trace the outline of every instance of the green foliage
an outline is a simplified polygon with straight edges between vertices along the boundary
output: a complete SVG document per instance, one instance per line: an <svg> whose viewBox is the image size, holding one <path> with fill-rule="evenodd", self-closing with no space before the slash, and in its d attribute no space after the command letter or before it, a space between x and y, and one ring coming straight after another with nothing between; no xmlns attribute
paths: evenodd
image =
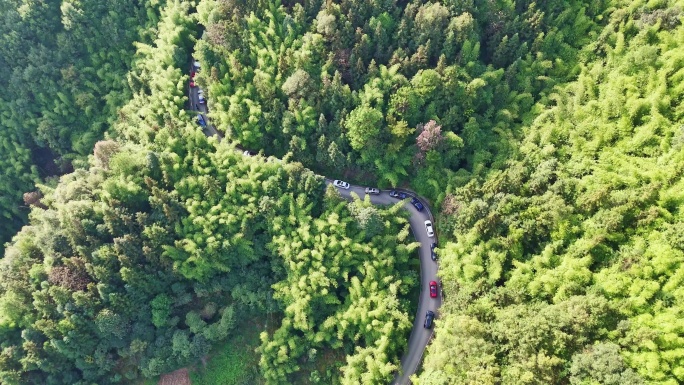
<svg viewBox="0 0 684 385"><path fill-rule="evenodd" d="M0 88L7 91L0 98L0 167L3 171L0 181L0 249L27 219L28 208L22 205L22 194L35 190L34 184L43 178L69 171L73 161L85 158L116 116L117 111L131 95L125 74L133 67L134 41L145 41L150 27L155 27L163 1L111 1L103 2L94 0L35 2L5 0L0 3L0 12L3 16L0 26L0 62L5 74L0 81Z"/></svg>
<svg viewBox="0 0 684 385"><path fill-rule="evenodd" d="M296 222L275 221L270 225L284 234L278 237L268 246L284 260L286 278L274 285L275 296L284 310L285 316L279 329L271 335L262 333L260 366L267 383L287 383L302 370L299 361L312 349L343 349L347 354L346 364L342 366L342 383L372 383L390 381L398 365L400 355L406 345L406 336L412 325L408 313L408 304L400 295L408 293L416 282L413 276L408 274L410 257L417 244L406 245L398 230L407 226L407 220L399 214L400 205L386 210L376 209L368 202L357 201L349 204L329 202L325 217L319 219L299 217ZM360 223L357 230L352 230L358 216L371 216L368 220ZM332 373L327 381L338 381L338 376ZM368 209L375 210L368 215Z"/></svg>
<svg viewBox="0 0 684 385"><path fill-rule="evenodd" d="M270 322L250 343L251 367L231 348L215 362L233 369L221 372L213 366L196 378L213 383L233 382L362 384L391 382L411 328L409 294L416 291L417 278L410 261L417 244L407 243L408 226L400 207L378 208L358 199L348 203L305 166L325 175L344 175L384 187L408 183L435 203L440 234L440 274L446 298L417 384L599 384L671 384L683 382L681 282L684 276L684 220L682 214L684 35L681 1L543 2L515 1L270 1L22 2L0 1L0 62L7 73L1 82L9 92L0 98L0 242L6 242L30 215L31 222L13 239L0 265L0 381L4 384L54 384L129 383L192 363L222 341L238 341L239 325L262 313ZM203 63L196 80L207 92L211 120L229 140L220 144L197 131L187 111L187 60L192 55ZM229 142L295 161L280 163L237 154ZM34 190L35 182L77 169ZM202 24L203 38L196 40L197 20Z"/></svg>
<svg viewBox="0 0 684 385"><path fill-rule="evenodd" d="M620 347L613 343L599 343L590 347L589 351L576 354L572 361L570 383L574 385L593 384L620 385L620 384L633 385L644 384L644 381L633 371L626 367L623 359L620 354Z"/></svg>
<svg viewBox="0 0 684 385"><path fill-rule="evenodd" d="M238 385L246 384L264 384L258 370L258 356L254 350L259 344L258 330L260 325L249 323L242 326L239 334L233 336L220 344L209 353L210 359L207 364L190 373L193 385L233 384Z"/></svg>
<svg viewBox="0 0 684 385"><path fill-rule="evenodd" d="M351 111L345 123L345 127L348 131L349 138L351 147L357 150L365 148L373 148L378 145L381 125L382 123L382 113L374 108L366 106L360 106Z"/></svg>
<svg viewBox="0 0 684 385"><path fill-rule="evenodd" d="M266 337L260 348L266 358L272 345L280 351L284 340L297 339L300 332L285 325L309 331L299 349L349 349L350 363L371 354L386 371L354 370L352 375L388 380L391 368L397 368L404 343L406 335L410 327L408 303L403 298L416 283L407 263L414 248L395 236L406 223L398 207L375 212L362 229L351 226L355 218L344 203L324 202L322 178L296 164L269 162L260 157L245 158L229 145L205 137L192 123L184 108L185 81L181 71L192 27L188 3L172 2L163 9L154 45L139 44L136 67L130 74L135 97L122 108L112 133L119 139L98 142L88 167L63 176L56 185L42 187L44 196L31 212L31 223L18 234L0 265L1 350L0 373L2 383L73 383L128 383L143 377L150 378L205 357L212 344L228 339L248 314L283 311L282 327L273 338ZM316 114L292 112L297 131L317 127ZM262 365L264 379L274 381L271 367ZM303 292L314 307L299 309ZM353 348L362 337L366 348L356 356ZM337 382L343 372L335 370L324 375ZM336 330L338 318L346 320L345 332ZM335 252L340 257L323 261L322 255ZM281 360L292 366L298 357ZM327 277L321 269L336 272ZM376 315L367 319L371 306ZM304 288L299 282L312 282Z"/></svg>
<svg viewBox="0 0 684 385"><path fill-rule="evenodd" d="M453 172L463 167L482 176L490 166L500 167L514 153L512 139L521 137L517 127L540 112L532 107L538 102L545 103L554 86L577 75L576 51L598 34L597 25L607 4L598 1L590 7L575 1L562 7L551 4L515 2L417 2L380 3L368 0L346 0L335 3L317 1L283 7L279 1L228 3L212 0L202 0L198 6L200 21L209 32L198 42L196 55L212 70L198 76L208 88L213 119L228 137L251 149L261 149L278 157L290 152L295 159L327 176L349 171L361 181L387 186L423 179L429 183L415 185L419 192L437 200L451 182ZM445 144L425 161L425 154L415 150L416 126L432 121L441 126Z"/></svg>
<svg viewBox="0 0 684 385"><path fill-rule="evenodd" d="M673 384L682 382L682 347L680 314L684 305L678 296L684 250L680 234L682 230L682 113L680 104L667 102L682 99L681 75L684 71L682 55L684 28L680 23L670 24L668 16L682 7L674 2L617 2L599 38L581 51L577 79L549 94L545 105L537 104L538 116L527 122L517 152L499 169L491 169L484 175L450 191L443 201L443 221L455 238L440 249L443 282L448 295L436 335L418 382L427 384L470 383ZM469 135L463 137L467 148Z"/></svg>

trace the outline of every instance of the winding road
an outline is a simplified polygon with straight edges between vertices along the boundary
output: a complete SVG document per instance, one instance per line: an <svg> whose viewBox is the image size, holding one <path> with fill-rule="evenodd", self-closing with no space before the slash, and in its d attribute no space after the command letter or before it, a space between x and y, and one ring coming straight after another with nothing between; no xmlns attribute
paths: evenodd
<svg viewBox="0 0 684 385"><path fill-rule="evenodd" d="M432 335L433 329L427 329L423 327L426 311L431 310L437 313L437 309L441 306L441 290L438 290L438 298L430 298L428 286L430 281L439 281L437 275L438 263L431 259L431 243L437 240L427 235L424 222L428 220L434 221L424 200L420 200L426 208L422 211L418 211L407 198L403 206L410 214L409 222L413 233L416 239L421 245L419 250L421 291L417 313L415 317L412 331L408 344L408 350L402 358L402 373L395 378L393 384L402 385L410 383L409 378L417 369L425 349ZM389 205L396 204L398 200L389 196L389 190L382 190L379 195L370 195L371 202L376 205ZM351 200L351 192L355 192L361 199L365 198L365 187L351 185L349 189L338 189L342 196ZM332 180L326 178L326 184L331 184Z"/></svg>
<svg viewBox="0 0 684 385"><path fill-rule="evenodd" d="M420 244L419 254L420 262L420 274L421 290L418 307L409 341L407 350L401 360L402 371L394 378L393 385L405 385L410 383L409 377L416 372L424 352L432 336L433 329L423 328L426 312L430 310L438 314L437 310L442 305L442 289L438 288L438 298L431 298L429 294L429 281L439 281L437 275L438 263L431 259L431 244L437 240L428 236L424 224L425 220L432 220L434 226L434 220L424 199L417 198L425 205L424 211L419 211L410 203L410 199L405 200L404 207L410 214L409 222L415 238ZM211 123L207 115L208 111L206 105L199 103L198 92L199 87L189 87L189 100L191 109L201 114L207 124L202 131L208 136L217 136L220 141L222 137ZM398 200L389 196L389 190L383 190L377 195L370 195L371 203L378 205L388 205L397 204ZM361 199L365 198L365 187L352 185L348 189L337 188L341 195L348 200L352 199L351 193L355 192ZM411 197L417 195L406 190L401 190ZM332 184L333 180L325 178L326 184Z"/></svg>

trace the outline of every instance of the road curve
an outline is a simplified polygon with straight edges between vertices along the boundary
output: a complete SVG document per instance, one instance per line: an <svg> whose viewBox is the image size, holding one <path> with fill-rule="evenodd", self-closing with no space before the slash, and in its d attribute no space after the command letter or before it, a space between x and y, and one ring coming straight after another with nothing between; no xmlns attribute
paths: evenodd
<svg viewBox="0 0 684 385"><path fill-rule="evenodd" d="M422 211L418 211L407 198L403 207L410 212L409 223L415 238L420 244L419 254L420 262L420 281L421 289L418 306L407 348L401 360L401 371L391 383L395 385L405 385L410 383L409 377L416 372L424 352L432 336L433 329L423 328L426 312L430 310L438 314L437 310L442 305L442 289L438 287L438 298L431 298L429 294L429 281L439 281L437 275L438 263L431 259L431 243L436 242L436 238L428 237L424 224L425 220L432 220L434 225L434 220L424 199L420 200L426 208ZM202 115L208 125L202 131L208 136L217 136L220 141L222 137L211 123L207 115L208 111L205 104L199 104L198 87L189 87L189 96L190 108ZM381 190L379 195L370 195L371 202L376 205L386 205L397 204L398 200L389 196L389 190ZM365 198L365 187L352 185L347 189L337 188L343 198L351 200L351 192L355 192L361 199ZM333 180L326 178L325 184L332 184ZM416 195L409 192L409 196Z"/></svg>
<svg viewBox="0 0 684 385"><path fill-rule="evenodd" d="M423 324L426 312L430 309L436 313L442 302L441 290L438 290L438 298L430 298L428 286L430 281L439 281L437 275L438 263L431 259L431 244L437 240L427 235L424 222L428 220L432 220L429 209L424 200L420 200L426 208L422 211L418 211L407 198L403 206L410 214L409 222L415 238L420 244L419 254L420 262L420 278L421 290L418 307L408 344L408 348L401 360L402 366L402 372L394 379L393 384L400 385L410 384L409 377L416 372L424 351L431 338L433 329L424 329ZM397 204L398 200L389 196L389 190L381 190L380 195L370 195L371 202L376 205L386 205ZM366 198L365 187L351 185L349 189L337 189L344 198L351 200L351 192L355 193L362 199ZM326 184L332 184L332 180L326 178Z"/></svg>

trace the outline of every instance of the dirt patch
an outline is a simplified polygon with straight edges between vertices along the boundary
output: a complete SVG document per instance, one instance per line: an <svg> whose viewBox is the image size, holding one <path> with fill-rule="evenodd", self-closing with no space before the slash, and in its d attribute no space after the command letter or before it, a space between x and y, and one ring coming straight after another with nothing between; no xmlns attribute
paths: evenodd
<svg viewBox="0 0 684 385"><path fill-rule="evenodd" d="M160 378L158 385L191 385L190 377L189 376L188 369L183 368L164 375L163 374Z"/></svg>

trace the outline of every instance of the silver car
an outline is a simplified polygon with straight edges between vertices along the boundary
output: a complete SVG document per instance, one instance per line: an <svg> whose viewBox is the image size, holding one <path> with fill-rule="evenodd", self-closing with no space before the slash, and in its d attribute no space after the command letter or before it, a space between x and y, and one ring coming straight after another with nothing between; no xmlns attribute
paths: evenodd
<svg viewBox="0 0 684 385"><path fill-rule="evenodd" d="M434 237L434 229L431 221L429 220L427 220L424 222L427 234L430 237Z"/></svg>
<svg viewBox="0 0 684 385"><path fill-rule="evenodd" d="M366 187L365 189L365 193L369 195L378 195L380 194L380 190L376 188Z"/></svg>

